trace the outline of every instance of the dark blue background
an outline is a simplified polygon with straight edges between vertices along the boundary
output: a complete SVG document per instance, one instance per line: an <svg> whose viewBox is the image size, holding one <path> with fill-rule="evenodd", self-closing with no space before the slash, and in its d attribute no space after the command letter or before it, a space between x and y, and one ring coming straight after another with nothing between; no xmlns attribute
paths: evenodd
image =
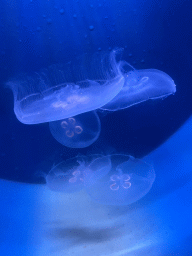
<svg viewBox="0 0 192 256"><path fill-rule="evenodd" d="M45 182L40 173L48 172L53 164L65 159L75 156L79 153L84 154L101 153L108 154L114 152L130 154L136 157L143 157L156 148L178 129L187 119L191 115L192 109L191 99L192 93L191 85L192 77L191 67L192 63L192 22L191 18L192 8L191 1L178 0L146 1L141 0L137 1L87 1L39 1L31 0L1 1L0 18L0 81L1 85L0 102L0 178L31 183L38 183ZM50 134L48 124L34 125L26 125L19 123L13 112L13 97L11 92L3 86L11 77L21 72L37 71L52 64L64 62L71 60L77 55L88 52L93 54L97 51L113 49L115 47L124 47L123 58L137 69L152 68L159 69L169 74L174 80L177 87L176 94L165 99L145 102L121 111L106 115L100 114L102 129L101 134L97 142L85 149L69 149L59 144Z"/></svg>

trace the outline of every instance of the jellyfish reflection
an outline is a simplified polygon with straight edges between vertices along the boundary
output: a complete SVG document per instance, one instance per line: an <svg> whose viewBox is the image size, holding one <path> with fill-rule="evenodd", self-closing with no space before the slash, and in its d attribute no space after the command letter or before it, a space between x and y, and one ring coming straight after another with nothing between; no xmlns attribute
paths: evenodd
<svg viewBox="0 0 192 256"><path fill-rule="evenodd" d="M109 102L100 109L111 111L114 111L127 108L131 106L150 99L155 99L164 97L176 93L176 86L174 82L170 76L163 72L158 70L152 69L147 69L145 70L135 70L128 72L125 76L125 82L123 87L119 93Z"/></svg>
<svg viewBox="0 0 192 256"><path fill-rule="evenodd" d="M85 186L88 193L92 199L99 203L109 205L127 205L132 203L140 199L148 193L151 188L153 183L155 179L155 173L153 167L142 161L134 158L130 156L122 155L111 155L111 167L109 172L102 176L98 172L91 173L88 178L85 182ZM93 162L89 165L89 169L91 172Z"/></svg>
<svg viewBox="0 0 192 256"><path fill-rule="evenodd" d="M97 140L100 134L101 127L100 120L96 112L95 111L91 111L91 112L84 113L70 118L53 122L50 122L49 125L51 133L56 140L63 145L67 147L74 148L84 148L89 146Z"/></svg>
<svg viewBox="0 0 192 256"><path fill-rule="evenodd" d="M114 50L109 53L104 55L102 53L89 57L85 55L79 59L75 60L77 63L69 63L63 66L55 65L39 73L35 73L31 76L23 75L21 77L11 80L6 85L12 89L14 96L14 111L18 120L25 124L35 124L55 121L75 116L79 114L97 109L101 107L113 99L120 91L124 84L124 77L119 68L120 62L115 61L118 50Z"/></svg>

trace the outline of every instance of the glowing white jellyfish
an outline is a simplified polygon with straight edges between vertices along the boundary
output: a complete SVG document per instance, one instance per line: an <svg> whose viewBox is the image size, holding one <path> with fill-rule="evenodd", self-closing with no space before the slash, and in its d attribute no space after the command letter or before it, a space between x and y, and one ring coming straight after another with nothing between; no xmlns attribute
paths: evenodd
<svg viewBox="0 0 192 256"><path fill-rule="evenodd" d="M35 124L60 120L75 116L79 114L97 109L101 107L113 99L123 87L125 79L119 68L120 62L116 61L117 50L114 50L109 53L104 55L102 54L95 55L89 59L88 56L84 55L74 63L69 63L63 66L55 65L42 72L36 73L31 76L24 75L9 81L7 85L12 89L14 97L14 111L16 116L19 121L25 124Z"/></svg>
<svg viewBox="0 0 192 256"><path fill-rule="evenodd" d="M25 124L35 124L49 122L50 130L54 138L60 143L68 147L75 148L82 148L87 147L96 141L100 133L101 127L99 118L95 111L98 109L106 111L117 111L123 109L150 99L162 98L175 93L176 89L175 83L170 76L163 72L155 69L137 70L133 68L126 62L121 60L117 61L116 55L121 50L117 49L107 53L98 53L91 56L85 54L74 61L61 66L57 65L51 66L46 70L29 76L25 75L19 78L10 80L7 84L13 91L14 99L14 111L18 120ZM125 70L127 65L129 68L128 72Z"/></svg>
<svg viewBox="0 0 192 256"><path fill-rule="evenodd" d="M84 148L89 146L97 140L100 134L101 127L100 120L96 112L94 111L90 111L92 112L88 112L72 117L66 119L53 122L50 122L49 125L51 133L56 140L63 145L72 148Z"/></svg>
<svg viewBox="0 0 192 256"><path fill-rule="evenodd" d="M134 70L126 73L125 78L125 83L123 87L119 93L109 102L100 109L111 111L118 111L116 110L124 109L147 100L152 99L162 98L175 93L176 91L176 86L173 80L170 76L163 72L155 69L148 69L144 70Z"/></svg>
<svg viewBox="0 0 192 256"><path fill-rule="evenodd" d="M155 172L152 166L138 159L125 155L116 154L116 155L101 156L96 155L85 157L77 157L60 163L51 169L49 173L46 177L46 181L48 188L55 191L69 193L78 191L84 188L93 200L101 204L112 205L128 205L144 197L150 190L155 179Z"/></svg>
<svg viewBox="0 0 192 256"><path fill-rule="evenodd" d="M97 172L97 177L98 175L102 176L109 172L111 166L110 163L110 158L106 156L102 157L101 155L95 155L91 156L78 156L76 157L62 162L52 168L46 177L46 181L47 187L51 190L59 192L70 193L72 193L80 190L84 188L84 184L86 179L95 172ZM99 157L99 162L98 160L96 171L94 168L90 169L89 168L89 164Z"/></svg>
<svg viewBox="0 0 192 256"><path fill-rule="evenodd" d="M125 155L110 155L111 164L110 162L111 167L107 168L110 170L105 175L101 175L101 171L90 172L90 175L88 179L86 179L85 184L86 190L93 200L99 203L109 205L127 205L132 203L140 199L148 193L151 188L153 183L155 179L155 172L152 166L138 159ZM99 157L89 165L89 170L92 171L92 168L95 169L100 160Z"/></svg>

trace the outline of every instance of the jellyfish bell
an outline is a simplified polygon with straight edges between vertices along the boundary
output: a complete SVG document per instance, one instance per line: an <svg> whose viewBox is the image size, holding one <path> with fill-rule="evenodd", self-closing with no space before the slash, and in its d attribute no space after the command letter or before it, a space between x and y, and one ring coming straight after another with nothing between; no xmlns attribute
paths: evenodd
<svg viewBox="0 0 192 256"><path fill-rule="evenodd" d="M67 147L74 148L84 148L89 146L95 142L98 138L100 134L101 129L101 125L100 120L96 112L94 111L90 111L92 112L87 112L79 115L62 120L51 122L49 124L50 131L52 135L58 142Z"/></svg>
<svg viewBox="0 0 192 256"><path fill-rule="evenodd" d="M101 107L101 110L114 111L127 108L131 106L142 102L150 99L154 99L163 98L172 94L176 93L176 86L173 80L170 76L163 72L159 70L153 69L145 69L143 70L131 70L125 74L125 82L123 87L119 93L109 102L105 105Z"/></svg>
<svg viewBox="0 0 192 256"><path fill-rule="evenodd" d="M73 193L81 190L84 188L84 184L91 174L92 180L94 177L94 172L98 172L97 173L96 177L103 177L110 170L111 164L109 156L95 155L91 155L89 156L79 156L69 159L58 164L54 166L46 176L46 184L49 189L56 192ZM89 169L89 166L92 162L92 169Z"/></svg>
<svg viewBox="0 0 192 256"><path fill-rule="evenodd" d="M145 196L150 190L155 179L155 172L152 166L146 163L139 159L134 158L126 155L115 154L110 156L111 164L108 172L101 176L101 171L96 171L87 178L85 182L85 187L87 192L91 197L95 201L101 204L112 205L128 205L133 203ZM88 167L91 172L94 164L94 170L96 165L92 162Z"/></svg>
<svg viewBox="0 0 192 256"><path fill-rule="evenodd" d="M85 176L89 174L89 170L86 166L86 157L80 156L82 157L77 157L70 159L69 159L58 164L52 168L46 177L46 184L49 189L53 191L60 192L64 192L69 193L78 191L82 189Z"/></svg>
<svg viewBox="0 0 192 256"><path fill-rule="evenodd" d="M119 68L120 62L115 61L118 50L114 50L109 53L102 54L102 53L95 54L94 56L84 55L76 60L65 65L54 65L41 72L32 74L31 76L23 75L11 80L6 85L12 89L14 97L14 111L16 116L19 121L25 124L35 124L55 121L75 116L79 114L97 109L108 103L110 101L117 95L123 86L125 79Z"/></svg>

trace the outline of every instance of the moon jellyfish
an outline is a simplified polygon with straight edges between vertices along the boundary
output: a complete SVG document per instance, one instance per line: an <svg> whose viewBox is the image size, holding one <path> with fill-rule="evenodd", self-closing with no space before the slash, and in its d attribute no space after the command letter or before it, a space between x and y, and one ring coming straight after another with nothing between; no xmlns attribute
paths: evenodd
<svg viewBox="0 0 192 256"><path fill-rule="evenodd" d="M111 166L111 162L109 157L107 156L102 157L99 155L93 155L88 157L82 156L78 156L76 157L62 162L52 168L46 177L46 181L47 187L51 190L58 192L70 193L78 191L84 188L84 183L87 178L91 175L93 175L97 170L97 176L101 177L105 175L110 170ZM89 169L89 165L92 161L93 162L92 167L92 169ZM95 163L94 165L95 158L97 161L97 167L95 170Z"/></svg>
<svg viewBox="0 0 192 256"><path fill-rule="evenodd" d="M116 57L118 50L114 50L109 53L104 55L102 53L94 54L94 56L84 55L80 58L75 59L75 63L71 62L63 66L54 65L43 71L32 75L31 76L23 75L8 82L6 85L12 89L14 97L14 111L16 116L19 121L25 124L35 124L60 120L75 116L79 114L100 108L114 98L120 91L124 84L124 77L119 68L121 61L117 62Z"/></svg>
<svg viewBox="0 0 192 256"><path fill-rule="evenodd" d="M95 170L95 166L94 162L89 165L90 172L90 176L86 179L85 184L86 189L91 198L97 202L102 204L111 205L127 205L132 203L140 199L148 193L151 188L153 183L155 179L155 173L153 167L142 161L134 158L130 156L122 155L111 155L111 167L109 171L105 175L101 175L100 171L91 174L92 166Z"/></svg>
<svg viewBox="0 0 192 256"><path fill-rule="evenodd" d="M147 69L145 70L134 70L127 73L125 77L125 83L123 87L119 93L109 102L101 108L102 110L115 111L120 109L124 109L147 100L161 98L167 96L176 92L176 86L174 82L170 76L163 72L158 70L152 69Z"/></svg>
<svg viewBox="0 0 192 256"><path fill-rule="evenodd" d="M63 192L74 192L82 189L85 176L88 175L89 171L90 170L86 168L85 158L83 157L77 157L62 162L52 168L49 173L46 177L46 183L49 189L54 191Z"/></svg>
<svg viewBox="0 0 192 256"><path fill-rule="evenodd" d="M87 147L96 141L100 134L101 127L100 120L96 112L94 111L90 111L92 112L87 112L79 115L62 120L51 122L49 124L50 129L51 133L56 140L63 145L67 147L74 148L83 148Z"/></svg>

